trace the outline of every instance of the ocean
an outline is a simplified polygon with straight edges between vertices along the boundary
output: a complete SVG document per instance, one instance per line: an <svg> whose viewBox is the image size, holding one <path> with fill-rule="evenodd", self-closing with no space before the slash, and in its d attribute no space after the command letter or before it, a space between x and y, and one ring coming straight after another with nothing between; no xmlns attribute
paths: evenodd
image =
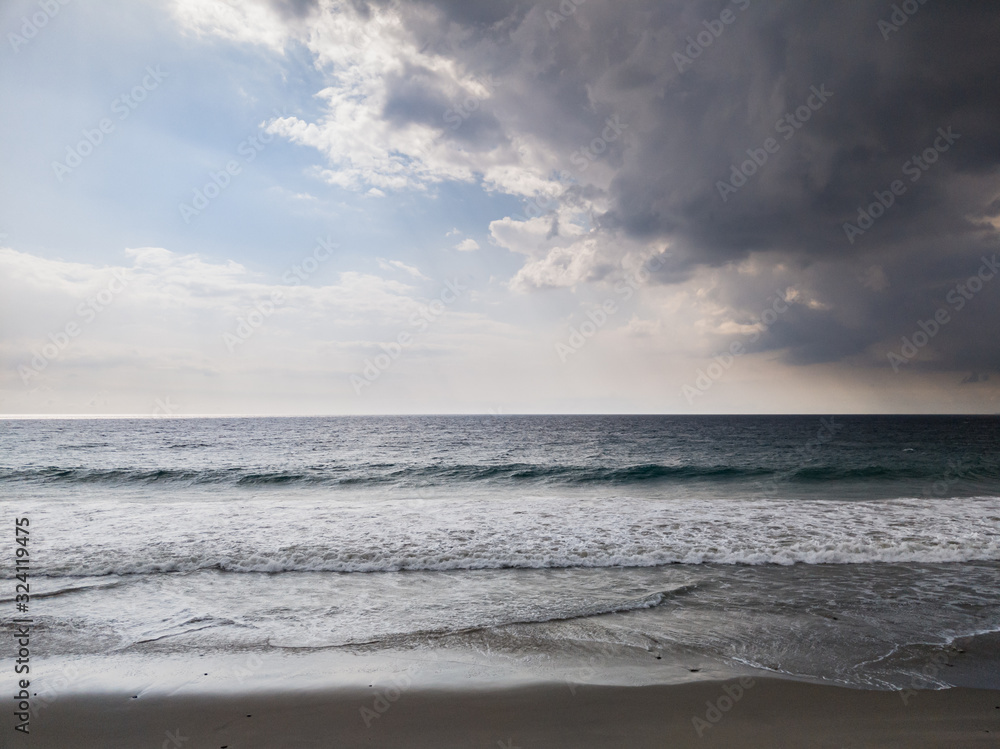
<svg viewBox="0 0 1000 749"><path fill-rule="evenodd" d="M873 689L944 688L953 685L1000 686L994 659L1000 615L1000 416L496 416L13 419L0 422L0 507L13 549L15 518L29 518L34 658L68 661L116 654L157 659L221 654L444 653L486 669L497 663L541 675L566 674L591 681L666 680L751 671ZM4 625L13 626L14 565L3 565L0 595ZM7 637L0 648L5 658L14 652Z"/></svg>

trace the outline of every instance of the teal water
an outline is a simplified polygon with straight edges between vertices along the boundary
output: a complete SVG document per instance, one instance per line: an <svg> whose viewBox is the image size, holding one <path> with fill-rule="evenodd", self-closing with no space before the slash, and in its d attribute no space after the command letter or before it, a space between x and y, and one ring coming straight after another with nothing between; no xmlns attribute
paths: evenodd
<svg viewBox="0 0 1000 749"><path fill-rule="evenodd" d="M5 526L23 515L31 518L35 615L45 632L42 656L252 650L452 648L541 663L569 660L631 665L661 659L747 666L809 678L876 687L910 686L925 653L1000 630L1000 419L983 417L487 417L14 420L0 422L0 508ZM938 667L935 686L949 683Z"/></svg>

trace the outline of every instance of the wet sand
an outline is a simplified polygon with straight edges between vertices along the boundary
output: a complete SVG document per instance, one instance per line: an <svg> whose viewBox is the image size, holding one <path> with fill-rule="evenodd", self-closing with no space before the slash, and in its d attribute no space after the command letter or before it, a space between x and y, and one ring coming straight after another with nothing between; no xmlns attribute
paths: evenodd
<svg viewBox="0 0 1000 749"><path fill-rule="evenodd" d="M403 681L394 686L345 686L322 689L212 693L65 694L32 719L30 736L14 736L17 745L58 749L134 749L138 747L208 749L369 747L418 749L618 747L640 749L646 747L935 747L1000 747L1000 691L964 688L935 691L889 692L869 691L767 678L736 679L638 687L570 685L565 682L484 686L429 687Z"/></svg>

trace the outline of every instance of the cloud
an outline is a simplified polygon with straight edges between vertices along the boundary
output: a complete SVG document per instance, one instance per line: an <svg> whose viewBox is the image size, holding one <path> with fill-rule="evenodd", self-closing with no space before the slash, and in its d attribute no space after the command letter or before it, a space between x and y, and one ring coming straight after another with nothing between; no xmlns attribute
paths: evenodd
<svg viewBox="0 0 1000 749"><path fill-rule="evenodd" d="M457 244L454 248L460 251L472 251L480 249L480 245L473 238L466 238Z"/></svg>
<svg viewBox="0 0 1000 749"><path fill-rule="evenodd" d="M1000 32L1000 18L979 5L929 5L887 40L877 26L888 7L793 3L731 3L735 20L682 71L673 56L720 14L717 2L588 2L555 29L537 23L537 10L509 9L510 35L501 39L470 24L449 35L457 58L472 67L471 50L502 62L489 71L499 80L493 109L511 141L528 144L523 163L569 176L550 180L556 198L560 237L544 237L542 218L493 222L493 239L527 258L510 285L520 291L602 282L627 259L669 245L672 259L655 276L661 283L679 284L702 268L734 267L753 257L771 265L764 273L812 295L773 327L760 345L793 365L850 361L862 366L887 368L886 351L943 304L945 295L999 246L995 219L1000 192L1000 100L986 71L1000 68L1000 49L986 41ZM1000 290L988 285L934 341L935 359L913 368L997 368L1000 355L983 331L1000 327ZM898 179L906 189L863 236L851 245L843 227ZM770 293L737 273L714 293L725 309L761 307ZM780 147L736 193L723 200L717 187L771 137ZM567 242L568 206L594 217L584 235ZM617 140L601 143L605 125L613 116L628 126ZM499 94L512 89L521 92L520 107ZM942 131L961 135L940 152ZM915 165L937 143L925 166Z"/></svg>
<svg viewBox="0 0 1000 749"><path fill-rule="evenodd" d="M278 346L302 346L348 332L368 331L418 311L421 301L409 284L351 271L340 272L336 282L328 285L288 285L251 272L237 262L212 262L193 254L179 255L163 248L146 247L125 250L126 263L105 267L47 259L10 249L0 250L0 291L10 308L17 311L17 327L5 332L5 355L15 366L29 362L38 351L73 324L77 330L47 375L59 370L65 378L77 367L117 369L127 365L142 370L173 363L196 362L205 371L233 367L223 337L237 328L238 321L266 306L267 323L256 338ZM418 270L395 260L385 265L425 280ZM257 350L264 355L267 345Z"/></svg>
<svg viewBox="0 0 1000 749"><path fill-rule="evenodd" d="M886 369L886 352L942 304L944 296L998 246L1000 183L1000 100L989 72L1000 68L1000 17L985 4L927 4L903 27L885 38L878 23L892 11L883 5L691 0L588 0L553 28L544 3L426 0L397 5L360 1L318 7L306 32L271 9L281 31L263 31L262 11L237 3L239 14L186 10L185 22L201 31L273 46L293 38L306 45L326 79L318 117L277 117L267 129L319 153L318 177L346 189L424 192L451 180L522 198L524 210L490 223L490 241L524 258L507 286L521 293L607 283L637 262L670 248L670 259L654 274L653 283L679 287L721 271L710 295L731 326L765 302L777 281L805 296L758 344L792 366L842 362ZM999 283L987 287L934 343L934 353L910 367L984 371L1000 366L998 350L984 332L1000 327ZM880 214L862 234L848 237L844 227L871 207ZM876 203L897 181L905 188L883 211ZM724 8L732 15L716 34L708 30ZM933 153L944 132L957 134ZM756 277L741 271L749 263L760 269Z"/></svg>
<svg viewBox="0 0 1000 749"><path fill-rule="evenodd" d="M297 19L302 19L307 18L315 14L320 5L319 0L270 0L270 4L284 17L289 17Z"/></svg>
<svg viewBox="0 0 1000 749"><path fill-rule="evenodd" d="M303 5L294 1L270 3L252 0L229 2L222 0L173 0L171 9L181 27L199 36L218 36L232 41L261 45L278 52L282 52L292 30L284 23L285 9Z"/></svg>
<svg viewBox="0 0 1000 749"><path fill-rule="evenodd" d="M378 260L379 267L384 270L401 270L416 278L423 280L431 280L417 269L417 268L396 260L387 260L380 258Z"/></svg>

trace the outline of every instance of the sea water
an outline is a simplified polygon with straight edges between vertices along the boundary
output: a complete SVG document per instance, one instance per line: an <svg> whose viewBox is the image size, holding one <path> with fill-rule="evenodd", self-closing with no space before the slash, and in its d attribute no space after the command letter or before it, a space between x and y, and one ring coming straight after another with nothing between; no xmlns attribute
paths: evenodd
<svg viewBox="0 0 1000 749"><path fill-rule="evenodd" d="M190 656L218 653L453 652L537 670L585 666L588 675L671 664L692 672L732 666L863 687L948 686L975 672L979 684L997 686L989 669L952 671L942 665L967 643L1000 632L1000 417L525 416L53 419L0 421L0 512L13 544L14 518L30 519L31 597L35 655L43 659L109 655ZM14 565L4 565L0 591L3 623L13 626Z"/></svg>

